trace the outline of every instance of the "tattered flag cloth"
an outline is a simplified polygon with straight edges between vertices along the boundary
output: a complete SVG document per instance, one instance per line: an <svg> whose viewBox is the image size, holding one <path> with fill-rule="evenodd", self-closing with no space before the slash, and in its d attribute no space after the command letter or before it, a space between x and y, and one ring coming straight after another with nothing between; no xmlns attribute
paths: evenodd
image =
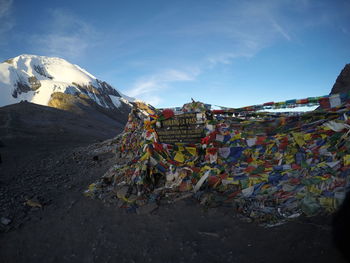
<svg viewBox="0 0 350 263"><path fill-rule="evenodd" d="M319 105L328 107L327 111L323 109L298 115L263 113L250 113L244 116L221 116L231 110L210 111L209 105L198 102L186 104L183 108L160 110L153 115L145 115L136 109L131 113L117 149L128 160L124 165L112 167L110 171L104 175L102 179L89 187L85 194L107 200L120 200L121 206L133 211L147 204L158 204L160 199L176 200L186 193L191 193L203 203L209 206L222 204L227 205L231 204L237 211L259 222L268 222L296 217L302 214L310 216L334 211L342 201L349 185L350 163L350 121L348 117L350 110L347 93L334 95L297 100L289 100L284 103L269 102L259 105L234 110L259 110L263 107L281 107L285 105ZM190 112L201 113L201 122L205 121L204 136L200 143L190 145L179 143L167 144L158 142L157 126L163 120L178 116L180 112Z"/></svg>

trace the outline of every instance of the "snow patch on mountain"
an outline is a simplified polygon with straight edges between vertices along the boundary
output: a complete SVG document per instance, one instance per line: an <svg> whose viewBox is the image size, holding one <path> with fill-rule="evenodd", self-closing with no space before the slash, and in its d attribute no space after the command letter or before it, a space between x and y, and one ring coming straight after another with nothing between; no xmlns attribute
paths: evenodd
<svg viewBox="0 0 350 263"><path fill-rule="evenodd" d="M112 95L109 95L109 96L111 99L113 103L116 107L120 107L121 105L121 103L120 98Z"/></svg>

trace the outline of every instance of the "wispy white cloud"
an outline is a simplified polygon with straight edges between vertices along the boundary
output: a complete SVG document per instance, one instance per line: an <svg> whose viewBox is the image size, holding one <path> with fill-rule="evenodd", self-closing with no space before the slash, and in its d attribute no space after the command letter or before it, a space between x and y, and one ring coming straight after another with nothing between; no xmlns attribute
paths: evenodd
<svg viewBox="0 0 350 263"><path fill-rule="evenodd" d="M283 40L292 41L292 37L290 32L293 22L284 19L282 9L285 5L278 1L237 1L217 13L217 19L212 19L203 24L199 23L190 31L203 32L200 34L214 35L221 39L225 40L227 44L218 51L210 50L211 54L207 56L208 63L212 66L219 64L229 64L235 59L241 57L253 57L263 49L272 45L278 41Z"/></svg>
<svg viewBox="0 0 350 263"><path fill-rule="evenodd" d="M200 73L198 69L190 69L186 71L181 71L173 69L166 70L147 76L145 76L136 81L132 88L125 93L129 95L145 101L155 106L162 102L162 98L158 94L163 91L169 88L169 84L176 82L191 81L195 81L196 77Z"/></svg>
<svg viewBox="0 0 350 263"><path fill-rule="evenodd" d="M285 29L279 24L274 20L272 20L272 25L276 30L279 33L283 36L286 40L291 41L291 37Z"/></svg>
<svg viewBox="0 0 350 263"><path fill-rule="evenodd" d="M1 40L0 43L1 44L5 44L1 42L3 42L6 38L2 36L9 31L14 27L15 23L14 19L15 18L11 17L11 13L13 4L13 0L0 0L0 36Z"/></svg>
<svg viewBox="0 0 350 263"><path fill-rule="evenodd" d="M226 52L222 53L218 53L213 55L208 56L206 59L209 68L213 68L214 67L218 64L231 64L233 60L237 58L244 57L248 58L253 56L254 55L250 53L252 52L243 53L245 52L234 53L228 52L224 53Z"/></svg>
<svg viewBox="0 0 350 263"><path fill-rule="evenodd" d="M1 0L0 3L0 18L2 18L8 15L10 10L13 3L13 0Z"/></svg>
<svg viewBox="0 0 350 263"><path fill-rule="evenodd" d="M198 5L192 5L187 8L194 10L188 10L184 14L182 6L171 5L160 14L155 16L138 27L132 28L126 33L121 35L116 44L118 47L123 46L127 51L133 48L138 52L140 49L145 50L156 43L165 39L174 39L173 43L180 49L184 50L185 55L171 60L175 63L179 60L186 64L186 54L191 54L187 61L193 65L193 54L198 54L196 66L203 67L213 67L219 64L229 64L235 59L241 57L252 57L265 48L272 45L277 41L293 41L295 28L294 23L300 23L287 19L283 12L286 6L292 6L300 12L308 7L308 0L295 0L295 4L290 1L274 1L268 0L260 1L237 1L223 1L219 4L214 6L209 2L209 5L205 3ZM176 48L171 44L166 47L160 47L160 49L171 49ZM140 47L133 44L137 42L141 42L146 44ZM202 62L206 59L206 63Z"/></svg>
<svg viewBox="0 0 350 263"><path fill-rule="evenodd" d="M37 34L31 37L32 45L40 52L52 56L57 56L67 58L75 58L83 56L89 48L94 46L98 37L98 34L94 27L89 24L82 19L70 12L64 9L54 9L49 11L50 19L44 29L45 33L39 35Z"/></svg>

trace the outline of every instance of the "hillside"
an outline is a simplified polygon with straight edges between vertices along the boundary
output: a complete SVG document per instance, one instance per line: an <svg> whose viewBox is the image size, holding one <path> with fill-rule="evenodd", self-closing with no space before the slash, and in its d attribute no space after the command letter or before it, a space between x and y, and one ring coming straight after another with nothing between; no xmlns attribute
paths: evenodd
<svg viewBox="0 0 350 263"><path fill-rule="evenodd" d="M64 143L68 144L72 142L79 143L90 143L98 140L102 140L113 137L122 130L123 124L117 122L113 119L97 111L93 112L88 116L82 117L82 116L71 112L27 102L22 102L0 108L0 136L2 141L17 143L24 140L28 143L40 142L41 144L46 143Z"/></svg>

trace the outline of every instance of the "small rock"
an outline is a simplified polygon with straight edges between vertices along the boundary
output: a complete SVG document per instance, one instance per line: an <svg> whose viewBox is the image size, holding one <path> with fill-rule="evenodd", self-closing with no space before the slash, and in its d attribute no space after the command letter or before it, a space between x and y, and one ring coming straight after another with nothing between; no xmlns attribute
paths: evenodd
<svg viewBox="0 0 350 263"><path fill-rule="evenodd" d="M137 195L130 195L128 198L129 202L135 202L137 199Z"/></svg>
<svg viewBox="0 0 350 263"><path fill-rule="evenodd" d="M198 233L202 235L204 235L212 237L219 238L220 237L219 234L211 232L205 232L199 231Z"/></svg>
<svg viewBox="0 0 350 263"><path fill-rule="evenodd" d="M1 224L5 225L9 225L12 221L13 220L3 217L2 216L0 220Z"/></svg>
<svg viewBox="0 0 350 263"><path fill-rule="evenodd" d="M239 219L241 220L241 221L246 223L250 223L254 221L250 218L248 217L243 217Z"/></svg>
<svg viewBox="0 0 350 263"><path fill-rule="evenodd" d="M121 199L125 198L126 195L128 191L129 187L125 186L121 187L121 188L117 190L117 197Z"/></svg>
<svg viewBox="0 0 350 263"><path fill-rule="evenodd" d="M137 209L137 213L140 214L148 214L152 212L158 208L158 205L155 203L149 203L145 205L138 208Z"/></svg>
<svg viewBox="0 0 350 263"><path fill-rule="evenodd" d="M42 205L38 202L30 199L26 201L25 204L32 207L42 208Z"/></svg>

